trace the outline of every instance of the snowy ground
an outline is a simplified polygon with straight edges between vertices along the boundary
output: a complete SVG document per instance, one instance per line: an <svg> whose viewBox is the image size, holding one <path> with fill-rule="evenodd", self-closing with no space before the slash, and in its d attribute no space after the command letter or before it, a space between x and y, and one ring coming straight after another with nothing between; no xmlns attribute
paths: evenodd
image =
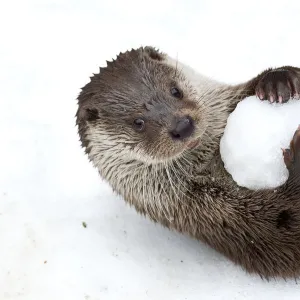
<svg viewBox="0 0 300 300"><path fill-rule="evenodd" d="M289 64L300 66L299 53L299 21L300 5L298 1L183 1L100 1L62 1L0 1L0 85L1 89L0 132L1 140L0 177L0 299L42 300L157 299L300 299L300 287L293 280L264 282L256 276L250 276L217 253L204 245L189 238L167 230L139 216L120 199L113 194L108 186L102 182L80 148L75 126L76 96L93 72L120 51L146 44L157 46L208 76L231 83L247 80L267 67ZM82 222L86 222L87 228L83 227Z"/></svg>

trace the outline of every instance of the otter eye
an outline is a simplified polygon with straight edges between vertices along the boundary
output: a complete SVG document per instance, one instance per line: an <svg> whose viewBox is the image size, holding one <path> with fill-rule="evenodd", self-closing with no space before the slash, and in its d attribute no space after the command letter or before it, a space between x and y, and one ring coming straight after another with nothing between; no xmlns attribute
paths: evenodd
<svg viewBox="0 0 300 300"><path fill-rule="evenodd" d="M183 96L182 92L177 88L176 87L172 87L171 90L171 94L175 97L181 99Z"/></svg>
<svg viewBox="0 0 300 300"><path fill-rule="evenodd" d="M145 123L143 119L139 118L138 118L134 120L133 124L136 130L141 131L144 129Z"/></svg>

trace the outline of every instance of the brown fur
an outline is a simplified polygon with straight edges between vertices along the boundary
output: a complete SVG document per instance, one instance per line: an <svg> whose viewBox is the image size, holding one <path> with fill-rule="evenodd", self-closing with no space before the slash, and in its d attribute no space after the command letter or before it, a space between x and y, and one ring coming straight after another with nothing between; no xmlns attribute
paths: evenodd
<svg viewBox="0 0 300 300"><path fill-rule="evenodd" d="M285 151L285 160L291 163L289 180L276 190L252 191L245 188L238 187L224 168L219 151L219 142L224 130L228 116L233 111L240 100L256 93L266 98L273 93L275 99L280 100L280 95L285 102L291 94L297 95L299 76L299 69L291 67L266 71L246 83L234 86L218 83L194 73L187 67L177 62L172 62L168 56L150 47L146 47L120 54L115 61L109 62L107 68L102 68L82 90L78 98L77 123L82 144L94 165L98 168L100 175L108 181L115 192L119 194L139 212L171 229L186 233L208 244L251 273L254 272L265 278L280 276L285 277L297 277L300 272L300 198L299 167L290 151ZM192 116L195 124L195 130L189 138L178 141L172 140L168 133L175 119L186 115ZM145 128L140 132L134 129L133 121L140 117L145 119ZM170 87L179 87L183 92L183 99L175 99L170 93ZM191 148L191 143L198 146Z"/></svg>

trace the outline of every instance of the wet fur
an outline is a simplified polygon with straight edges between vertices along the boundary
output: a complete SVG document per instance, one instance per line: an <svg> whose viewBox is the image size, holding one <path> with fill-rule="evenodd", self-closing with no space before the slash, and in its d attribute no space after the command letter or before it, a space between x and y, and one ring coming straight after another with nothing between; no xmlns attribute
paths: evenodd
<svg viewBox="0 0 300 300"><path fill-rule="evenodd" d="M120 54L115 61L109 62L107 67L100 70L82 90L78 98L77 124L81 141L89 158L102 176L112 187L115 192L119 194L139 212L171 229L188 234L208 244L251 273L254 272L265 278L276 277L297 277L300 272L300 187L298 181L298 171L291 172L288 182L276 190L254 191L238 187L224 168L219 151L219 144L229 115L234 109L239 101L247 96L254 95L257 84L268 70L246 83L232 86L215 82L196 73L192 70L151 47L146 47ZM195 138L200 138L200 145L192 150L185 147L184 143L178 145L170 140L165 129L169 124L168 115L173 114L190 113L197 121L198 126L195 133ZM172 78L183 90L185 95L184 105L170 103L162 108L163 115L159 115L152 102L168 102L162 94L153 95L144 108L138 106L134 101L153 93L153 89L160 91L168 84L166 74L172 74ZM161 124L152 123L146 137L133 131L131 127L131 116L138 115L143 112L150 114L150 118ZM133 98L132 106L127 98Z"/></svg>

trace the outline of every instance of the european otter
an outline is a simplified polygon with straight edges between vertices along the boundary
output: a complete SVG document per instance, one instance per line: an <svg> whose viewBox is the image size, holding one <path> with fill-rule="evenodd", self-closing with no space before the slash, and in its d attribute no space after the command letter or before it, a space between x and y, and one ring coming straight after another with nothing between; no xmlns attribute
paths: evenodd
<svg viewBox="0 0 300 300"><path fill-rule="evenodd" d="M208 244L251 273L254 272L265 278L276 277L297 277L300 273L300 129L297 130L291 142L291 148L284 151L284 159L289 170L289 177L286 183L275 190L252 191L245 188L238 187L224 168L219 151L219 144L228 116L243 98L256 94L263 100L285 102L291 97L298 97L300 89L300 69L288 66L277 69L269 69L246 83L233 86L219 83L198 74L188 67L172 59L167 55L151 47L143 47L118 55L117 59L107 63L107 68L100 68L100 73L93 76L90 82L83 87L78 97L77 123L82 144L88 156L103 178L109 182L115 192L123 196L125 200L139 212L171 229L186 233Z"/></svg>

